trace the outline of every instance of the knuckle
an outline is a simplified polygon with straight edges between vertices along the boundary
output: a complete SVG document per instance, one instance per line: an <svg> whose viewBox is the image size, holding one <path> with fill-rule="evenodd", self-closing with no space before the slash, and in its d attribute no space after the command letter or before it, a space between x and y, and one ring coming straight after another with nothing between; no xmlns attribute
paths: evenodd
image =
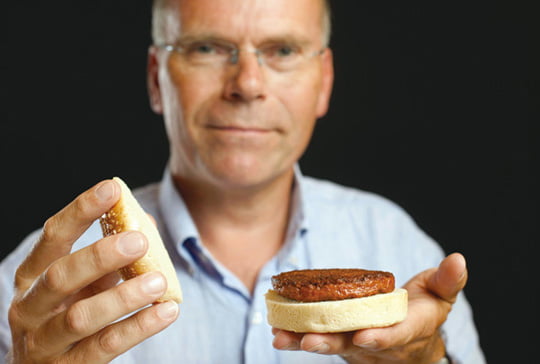
<svg viewBox="0 0 540 364"><path fill-rule="evenodd" d="M21 321L22 316L20 313L18 304L16 302L12 302L8 310L8 320L10 327L15 328L19 326L22 320Z"/></svg>
<svg viewBox="0 0 540 364"><path fill-rule="evenodd" d="M42 241L46 241L55 240L57 232L58 232L58 223L57 219L55 214L55 216L49 217L45 222L43 226L41 235L40 240Z"/></svg>
<svg viewBox="0 0 540 364"><path fill-rule="evenodd" d="M130 284L128 284L124 283L124 284L119 285L116 294L118 302L120 306L120 307L129 308L133 303L137 301L136 297L133 293L133 289Z"/></svg>
<svg viewBox="0 0 540 364"><path fill-rule="evenodd" d="M85 194L82 194L73 201L73 208L74 212L77 217L86 217L90 215L90 211L89 210L90 204L89 204Z"/></svg>
<svg viewBox="0 0 540 364"><path fill-rule="evenodd" d="M47 268L43 275L43 282L45 287L49 290L53 292L60 293L65 293L67 286L68 279L67 281L66 273L61 264L55 262Z"/></svg>
<svg viewBox="0 0 540 364"><path fill-rule="evenodd" d="M94 244L90 246L90 256L91 262L94 267L100 271L107 270L107 259L111 254L105 250L105 244Z"/></svg>
<svg viewBox="0 0 540 364"><path fill-rule="evenodd" d="M135 331L136 331L140 333L146 333L154 331L155 324L159 321L152 315L148 313L151 313L147 310L146 310L140 314L135 315L134 317L134 321Z"/></svg>
<svg viewBox="0 0 540 364"><path fill-rule="evenodd" d="M98 336L97 342L100 349L102 351L106 354L115 354L121 351L123 344L124 340L122 336L118 330L114 330L111 328L107 328L101 332Z"/></svg>
<svg viewBox="0 0 540 364"><path fill-rule="evenodd" d="M382 335L378 335L377 337L372 339L372 343L371 350L375 352L390 350L393 348L401 346L401 344L396 342L394 338L393 337L389 337Z"/></svg>
<svg viewBox="0 0 540 364"><path fill-rule="evenodd" d="M14 286L16 289L18 291L27 289L29 285L27 272L26 265L22 264L24 265L19 266L16 271L14 277Z"/></svg>
<svg viewBox="0 0 540 364"><path fill-rule="evenodd" d="M79 301L68 308L65 314L64 323L66 330L71 333L76 335L83 336L87 333L90 327L90 320L85 306Z"/></svg>
<svg viewBox="0 0 540 364"><path fill-rule="evenodd" d="M51 243L51 242L56 244L65 242L70 240L70 235L67 234L66 230L63 226L63 220L62 215L59 213L47 219L44 224L42 230L39 240L42 243Z"/></svg>

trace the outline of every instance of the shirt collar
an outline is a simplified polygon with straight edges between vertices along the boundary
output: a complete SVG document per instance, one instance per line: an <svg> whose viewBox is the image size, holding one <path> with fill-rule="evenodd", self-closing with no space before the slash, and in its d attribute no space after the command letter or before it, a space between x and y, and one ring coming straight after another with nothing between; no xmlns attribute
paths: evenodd
<svg viewBox="0 0 540 364"><path fill-rule="evenodd" d="M180 255L190 266L190 270L194 268L194 265L201 265L201 253L209 259L207 250L200 243L200 236L193 220L182 197L179 193L175 186L173 178L168 167L166 168L163 177L159 197L159 204L163 219L164 224L168 232L174 246ZM291 200L291 214L284 245L280 250L276 258L278 265L281 265L291 254L296 247L298 241L297 237L302 237L309 231L306 215L306 206L303 177L298 165L294 166L294 182ZM205 265L208 269L208 262L205 258Z"/></svg>
<svg viewBox="0 0 540 364"><path fill-rule="evenodd" d="M164 224L174 246L180 255L189 265L191 271L193 268L193 258L187 254L186 250L181 248L186 242L191 245L191 243L200 241L197 229L184 201L175 186L173 178L168 167L166 168L162 180L159 196L159 207L161 211Z"/></svg>

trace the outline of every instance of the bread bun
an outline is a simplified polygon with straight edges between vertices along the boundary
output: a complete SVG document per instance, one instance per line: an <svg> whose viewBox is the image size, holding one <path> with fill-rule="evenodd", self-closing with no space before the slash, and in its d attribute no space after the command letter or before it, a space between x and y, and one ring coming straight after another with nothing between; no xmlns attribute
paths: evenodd
<svg viewBox="0 0 540 364"><path fill-rule="evenodd" d="M320 333L345 332L368 328L389 326L404 320L407 314L407 290L399 288L389 293L376 294L366 297L330 301L310 302L300 302L283 297L273 290L269 290L265 296L268 314L267 319L270 325L276 328L301 333L311 332Z"/></svg>
<svg viewBox="0 0 540 364"><path fill-rule="evenodd" d="M144 234L148 241L148 251L143 257L131 264L120 269L119 272L124 280L130 279L148 272L159 271L164 275L167 281L167 290L163 296L156 301L163 302L173 300L178 303L182 303L182 293L175 269L155 225L144 211L132 194L127 185L118 176L112 179L121 187L121 196L118 202L107 212L100 218L100 222L104 236L108 236L127 231L138 231Z"/></svg>

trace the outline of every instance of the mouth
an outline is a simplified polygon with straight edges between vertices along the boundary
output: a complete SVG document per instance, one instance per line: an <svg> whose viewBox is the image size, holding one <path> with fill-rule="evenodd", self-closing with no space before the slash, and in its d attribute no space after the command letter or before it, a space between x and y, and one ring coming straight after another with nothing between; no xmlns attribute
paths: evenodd
<svg viewBox="0 0 540 364"><path fill-rule="evenodd" d="M231 125L233 126L225 125L208 125L207 127L212 130L233 133L258 134L263 134L272 132L274 130L267 128L256 127L250 126L241 126Z"/></svg>

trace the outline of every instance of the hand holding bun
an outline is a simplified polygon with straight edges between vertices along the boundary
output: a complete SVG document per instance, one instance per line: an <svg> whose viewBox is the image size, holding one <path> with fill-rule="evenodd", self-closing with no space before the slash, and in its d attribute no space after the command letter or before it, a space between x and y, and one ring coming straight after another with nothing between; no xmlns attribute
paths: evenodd
<svg viewBox="0 0 540 364"><path fill-rule="evenodd" d="M120 178L116 177L112 179L121 187L121 196L118 202L106 213L100 218L100 222L104 237L126 231L140 231L146 236L149 246L147 253L142 258L131 264L125 267L121 268L119 272L124 280L130 279L148 272L159 271L164 275L167 281L167 290L163 296L156 301L163 302L173 300L178 303L182 303L182 291L173 265L156 227L149 217L144 211L132 194L127 185Z"/></svg>
<svg viewBox="0 0 540 364"><path fill-rule="evenodd" d="M266 302L268 310L268 321L271 326L280 329L297 332L315 332L320 333L343 332L367 328L389 326L404 320L407 313L407 290L394 288L394 276L390 272L372 271L357 269L320 269L316 270L303 270L288 272L272 277L273 289L266 294Z"/></svg>

